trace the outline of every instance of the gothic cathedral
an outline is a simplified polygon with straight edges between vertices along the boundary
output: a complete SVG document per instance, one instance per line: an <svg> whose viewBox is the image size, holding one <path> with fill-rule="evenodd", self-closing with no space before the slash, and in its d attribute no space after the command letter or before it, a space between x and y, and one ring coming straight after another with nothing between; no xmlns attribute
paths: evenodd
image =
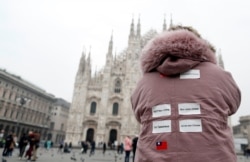
<svg viewBox="0 0 250 162"><path fill-rule="evenodd" d="M93 140L97 143L104 142L109 143L118 142L122 142L126 135L133 137L139 133L140 126L136 120L132 111L130 97L141 75L139 60L141 50L148 40L149 40L157 34L157 31L151 30L142 36L141 35L141 31L140 18L138 21L136 31L134 25L134 21L132 18L128 40L128 44L124 51L114 57L113 50L113 41L111 36L108 49L106 56L106 62L103 68L99 72L92 75L92 70L90 61L91 59L89 53L87 57L83 51L78 70L76 75L72 102L67 125L66 137L65 142L72 142L73 145L77 145L81 141L91 141ZM166 21L164 18L163 30L167 29ZM169 25L172 26L172 18Z"/></svg>

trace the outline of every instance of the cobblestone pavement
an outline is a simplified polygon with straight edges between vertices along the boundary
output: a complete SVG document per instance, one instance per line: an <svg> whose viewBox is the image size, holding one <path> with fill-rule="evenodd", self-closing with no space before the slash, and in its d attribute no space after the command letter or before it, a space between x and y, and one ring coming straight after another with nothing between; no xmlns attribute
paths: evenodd
<svg viewBox="0 0 250 162"><path fill-rule="evenodd" d="M112 150L107 150L105 154L106 155L103 155L101 150L96 150L95 154L91 156L88 155L90 154L82 154L80 153L80 149L73 149L71 153L64 153L62 154L57 152L57 149L52 149L48 151L42 148L41 147L38 151L38 157L37 162L124 162L124 158L125 154L121 155ZM2 149L0 149L1 156L0 154L0 156L2 161L0 162L25 162L28 160L24 159L19 160L17 156L18 152L17 148L13 153L13 156L11 157L6 158L2 159ZM238 158L237 162L250 162L250 156L248 159L242 155L238 155L237 158ZM131 158L130 162L132 162L132 155Z"/></svg>
<svg viewBox="0 0 250 162"><path fill-rule="evenodd" d="M37 162L84 162L123 162L125 154L121 155L122 154L117 154L116 151L111 150L107 150L104 156L101 150L96 150L95 154L91 156L88 155L90 154L82 154L80 153L80 149L74 149L70 152L72 153L59 153L56 148L54 148L48 151L46 149L40 148L39 147L37 156L38 156ZM0 149L1 154L0 156L2 161L0 162L26 162L27 160L23 158L23 159L20 160L18 157L18 149L15 149L12 156L7 158L3 157L5 158L2 157L2 153L3 149ZM132 156L131 158L131 162L132 162ZM7 161L3 161L3 159L6 160Z"/></svg>

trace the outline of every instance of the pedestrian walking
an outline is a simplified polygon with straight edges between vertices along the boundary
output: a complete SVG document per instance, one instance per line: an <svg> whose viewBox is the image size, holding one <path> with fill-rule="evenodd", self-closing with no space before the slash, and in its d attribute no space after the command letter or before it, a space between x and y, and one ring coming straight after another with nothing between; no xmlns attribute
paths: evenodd
<svg viewBox="0 0 250 162"><path fill-rule="evenodd" d="M10 132L5 139L5 144L2 154L3 157L8 157L12 156L12 152L14 148L15 144L13 136L13 134L14 133Z"/></svg>
<svg viewBox="0 0 250 162"><path fill-rule="evenodd" d="M40 143L40 135L36 130L34 133L34 144L32 154L32 159L34 162L37 158L37 151L39 147Z"/></svg>
<svg viewBox="0 0 250 162"><path fill-rule="evenodd" d="M106 149L106 143L104 141L103 146L103 155L105 155Z"/></svg>
<svg viewBox="0 0 250 162"><path fill-rule="evenodd" d="M69 150L73 149L72 148L72 142L70 142L68 146Z"/></svg>
<svg viewBox="0 0 250 162"><path fill-rule="evenodd" d="M172 162L178 161L183 162L237 162L233 140L232 132L228 124L228 117L236 113L239 107L241 99L241 93L231 74L217 64L215 52L215 48L197 32L194 28L179 25L170 27L170 29L160 34L148 42L142 51L141 58L142 77L131 96L132 108L137 120L142 126L137 145L135 160L137 162L165 161Z"/></svg>
<svg viewBox="0 0 250 162"><path fill-rule="evenodd" d="M132 141L130 137L131 136L126 136L124 140L124 144L125 156L125 162L129 162L130 154L132 147Z"/></svg>
<svg viewBox="0 0 250 162"><path fill-rule="evenodd" d="M59 144L59 147L57 153L58 153L62 154L63 152L63 142L62 140Z"/></svg>
<svg viewBox="0 0 250 162"><path fill-rule="evenodd" d="M29 147L27 151L26 152L25 157L27 157L27 160L31 160L32 155L35 147L35 133L34 135L33 131L29 131L28 135L28 139Z"/></svg>
<svg viewBox="0 0 250 162"><path fill-rule="evenodd" d="M124 145L122 141L120 144L120 154L123 154L124 149Z"/></svg>
<svg viewBox="0 0 250 162"><path fill-rule="evenodd" d="M66 153L70 153L71 151L69 148L67 143L65 141L64 148L63 152Z"/></svg>
<svg viewBox="0 0 250 162"><path fill-rule="evenodd" d="M120 154L120 150L121 150L120 144L118 144L117 147L117 154Z"/></svg>
<svg viewBox="0 0 250 162"><path fill-rule="evenodd" d="M86 155L89 147L89 144L86 140L84 143L84 152Z"/></svg>
<svg viewBox="0 0 250 162"><path fill-rule="evenodd" d="M28 135L27 137L26 133L23 133L21 137L20 138L18 146L19 148L19 159L22 159L24 152L25 154L25 149L28 143Z"/></svg>
<svg viewBox="0 0 250 162"><path fill-rule="evenodd" d="M52 144L51 140L47 140L46 143L46 147L47 151L49 151L52 145Z"/></svg>
<svg viewBox="0 0 250 162"><path fill-rule="evenodd" d="M93 155L95 152L95 146L96 144L94 140L91 142L91 148L89 156Z"/></svg>
<svg viewBox="0 0 250 162"><path fill-rule="evenodd" d="M134 158L135 160L136 151L138 138L138 134L137 136L136 134L132 141L133 155L133 162L135 161Z"/></svg>

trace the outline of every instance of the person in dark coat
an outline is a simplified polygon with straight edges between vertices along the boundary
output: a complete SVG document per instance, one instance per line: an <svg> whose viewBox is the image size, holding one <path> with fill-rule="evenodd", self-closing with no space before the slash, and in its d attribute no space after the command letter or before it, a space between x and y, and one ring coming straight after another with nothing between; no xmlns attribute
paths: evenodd
<svg viewBox="0 0 250 162"><path fill-rule="evenodd" d="M66 153L70 153L70 150L68 145L65 141L64 148L63 152Z"/></svg>
<svg viewBox="0 0 250 162"><path fill-rule="evenodd" d="M37 158L37 151L39 147L40 141L40 134L39 133L35 131L34 134L34 144L33 148L34 146L32 154L32 159L34 162Z"/></svg>
<svg viewBox="0 0 250 162"><path fill-rule="evenodd" d="M73 149L72 148L72 142L70 142L68 146L69 150Z"/></svg>
<svg viewBox="0 0 250 162"><path fill-rule="evenodd" d="M11 132L5 139L5 146L2 153L2 156L8 157L12 155L11 154L13 149L14 138L13 137L13 133Z"/></svg>
<svg viewBox="0 0 250 162"><path fill-rule="evenodd" d="M106 150L106 143L104 141L103 146L103 156L105 154Z"/></svg>
<svg viewBox="0 0 250 162"><path fill-rule="evenodd" d="M35 146L35 133L34 135L33 131L29 131L28 138L29 145L29 149L27 151L25 155L26 158L27 156L27 160L31 160L31 158L33 154L32 154L34 150Z"/></svg>
<svg viewBox="0 0 250 162"><path fill-rule="evenodd" d="M19 146L18 144L19 150L19 159L22 159L23 155L25 151L25 149L28 143L28 135L27 137L26 133L23 133L19 141Z"/></svg>
<svg viewBox="0 0 250 162"><path fill-rule="evenodd" d="M124 145L122 141L120 144L120 154L123 154L124 149Z"/></svg>
<svg viewBox="0 0 250 162"><path fill-rule="evenodd" d="M137 135L133 138L132 142L133 156L133 162L134 162L136 151L138 138L138 135Z"/></svg>
<svg viewBox="0 0 250 162"><path fill-rule="evenodd" d="M96 146L94 139L91 143L91 148L89 156L93 155L95 152L95 144Z"/></svg>
<svg viewBox="0 0 250 162"><path fill-rule="evenodd" d="M62 153L63 151L63 141L61 141L59 145L58 152L58 153Z"/></svg>

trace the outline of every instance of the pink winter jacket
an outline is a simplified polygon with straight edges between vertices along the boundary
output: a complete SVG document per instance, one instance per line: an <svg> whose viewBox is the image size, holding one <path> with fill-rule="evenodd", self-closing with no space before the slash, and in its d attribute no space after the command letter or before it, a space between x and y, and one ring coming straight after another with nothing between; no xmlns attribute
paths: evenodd
<svg viewBox="0 0 250 162"><path fill-rule="evenodd" d="M236 112L240 104L241 96L240 91L230 73L223 70L220 66L216 65L215 55L211 49L207 41L186 30L185 29L174 31L167 31L158 36L148 43L142 52L141 64L143 73L143 77L139 82L131 97L132 107L136 118L141 125L141 129L137 146L135 162L237 162L236 158L231 130L228 125L228 117Z"/></svg>
<svg viewBox="0 0 250 162"><path fill-rule="evenodd" d="M126 137L125 136L124 143L124 150L127 151L131 151L132 147L132 140L130 138Z"/></svg>

